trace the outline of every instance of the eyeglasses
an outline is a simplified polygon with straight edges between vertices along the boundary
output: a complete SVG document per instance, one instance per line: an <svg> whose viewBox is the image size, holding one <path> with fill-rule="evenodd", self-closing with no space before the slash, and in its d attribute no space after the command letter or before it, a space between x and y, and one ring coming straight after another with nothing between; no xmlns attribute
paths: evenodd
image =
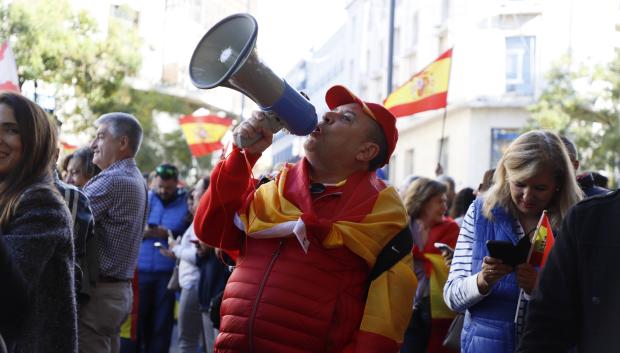
<svg viewBox="0 0 620 353"><path fill-rule="evenodd" d="M165 165L161 165L157 167L155 171L157 175L165 179L174 178L178 176L178 171L176 167L172 166Z"/></svg>

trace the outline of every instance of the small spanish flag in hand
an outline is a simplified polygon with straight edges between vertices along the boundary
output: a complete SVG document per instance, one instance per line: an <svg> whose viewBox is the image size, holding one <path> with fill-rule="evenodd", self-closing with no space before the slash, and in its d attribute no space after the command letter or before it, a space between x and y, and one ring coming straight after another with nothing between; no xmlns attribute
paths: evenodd
<svg viewBox="0 0 620 353"><path fill-rule="evenodd" d="M530 252L528 263L535 266L543 267L551 249L554 244L554 236L547 216L547 212L543 211L539 224L532 240L532 245Z"/></svg>

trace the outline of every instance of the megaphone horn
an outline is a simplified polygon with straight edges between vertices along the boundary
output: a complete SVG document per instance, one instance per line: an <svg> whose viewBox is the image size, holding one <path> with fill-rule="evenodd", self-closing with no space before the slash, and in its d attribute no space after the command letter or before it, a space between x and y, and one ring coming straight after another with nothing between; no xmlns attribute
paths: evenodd
<svg viewBox="0 0 620 353"><path fill-rule="evenodd" d="M268 115L268 119L264 121L273 133L284 127L293 134L302 136L310 134L317 126L317 116L314 106L283 80L273 73L271 69L260 61L255 49L258 27L256 20L249 14L242 13L228 16L209 29L200 41L195 49L190 62L189 71L192 82L196 87L203 89L210 89L218 86L222 86L237 90L247 96L260 106L262 110L275 113ZM248 147L261 137L251 140L236 141L239 147Z"/></svg>

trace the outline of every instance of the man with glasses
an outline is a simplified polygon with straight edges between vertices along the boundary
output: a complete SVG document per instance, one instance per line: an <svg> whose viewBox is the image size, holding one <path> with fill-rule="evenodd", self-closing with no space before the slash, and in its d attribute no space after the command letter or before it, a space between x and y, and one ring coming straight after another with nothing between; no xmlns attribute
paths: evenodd
<svg viewBox="0 0 620 353"><path fill-rule="evenodd" d="M143 344L145 353L168 352L173 324L173 311L175 300L174 292L166 288L171 277L175 264L174 259L161 253L160 248L168 249L168 238L175 238L183 233L189 225L188 219L187 192L178 187L178 169L173 165L164 163L155 168L155 177L153 181L153 189L149 191L148 197L149 209L138 261L139 306L138 325L140 332L138 336L139 344Z"/></svg>

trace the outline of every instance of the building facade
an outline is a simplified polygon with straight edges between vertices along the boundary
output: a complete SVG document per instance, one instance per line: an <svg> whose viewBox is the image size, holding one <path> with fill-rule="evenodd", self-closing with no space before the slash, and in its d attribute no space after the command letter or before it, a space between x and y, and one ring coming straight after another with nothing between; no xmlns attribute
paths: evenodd
<svg viewBox="0 0 620 353"><path fill-rule="evenodd" d="M434 177L437 163L441 162L444 172L455 179L458 187L477 186L486 170L494 167L509 143L522 131L529 116L527 107L534 103L545 86L545 75L562 57L570 54L569 65L603 63L611 59L618 44L618 30L620 1L558 0L424 0L416 1L396 0L394 31L393 87L398 87L448 49L454 47L452 70L445 123L443 110L425 112L398 119L400 139L389 167L389 180L397 185L408 175ZM352 0L347 3L348 18L345 25L322 47L316 50L310 61L321 61L315 65L298 65L306 70L307 91L316 105L324 109L323 96L326 88L335 83L345 84L366 100L380 102L387 96L387 71L389 0ZM322 57L330 58L321 62Z"/></svg>

